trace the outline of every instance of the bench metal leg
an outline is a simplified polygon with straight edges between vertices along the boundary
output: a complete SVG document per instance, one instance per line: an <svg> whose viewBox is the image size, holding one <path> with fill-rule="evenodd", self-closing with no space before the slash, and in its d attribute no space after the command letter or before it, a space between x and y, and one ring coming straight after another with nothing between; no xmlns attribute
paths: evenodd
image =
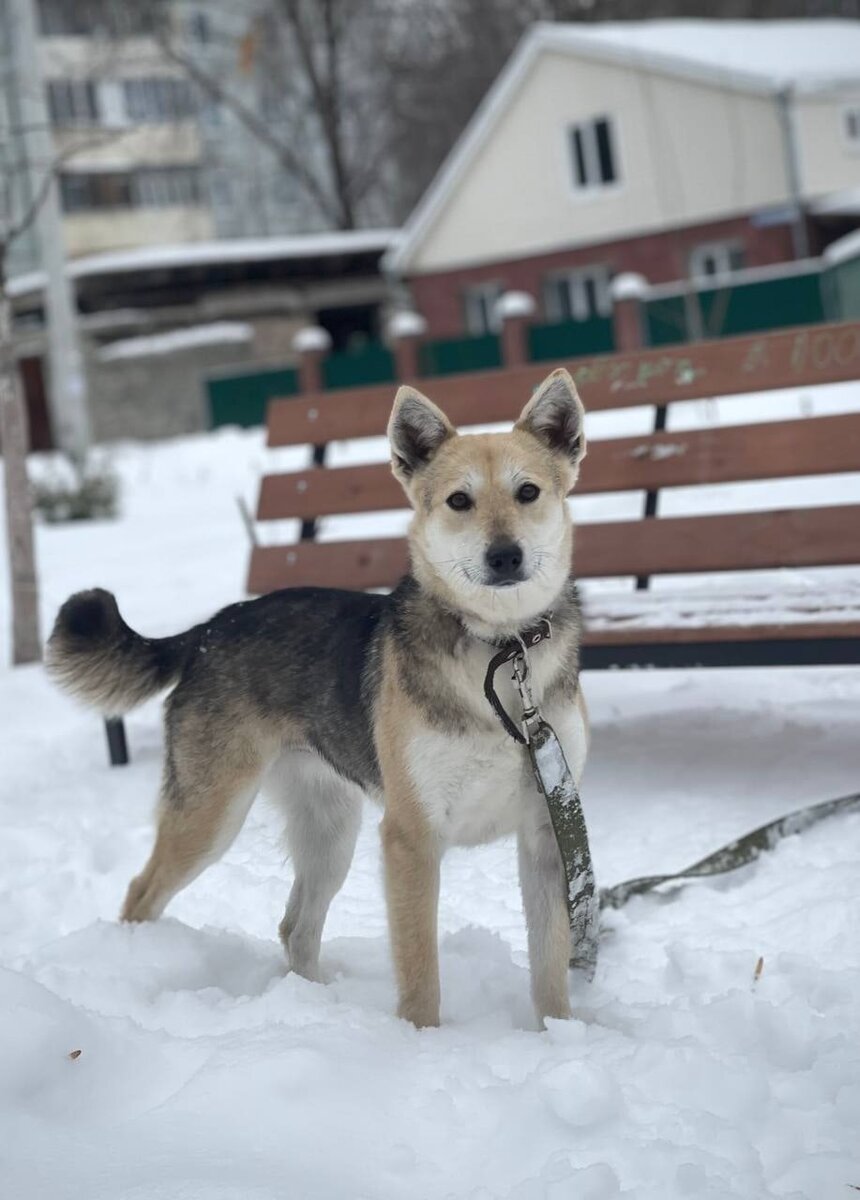
<svg viewBox="0 0 860 1200"><path fill-rule="evenodd" d="M125 765L129 764L129 758L124 721L120 718L105 719L105 727L108 745L110 763L112 766Z"/></svg>
<svg viewBox="0 0 860 1200"><path fill-rule="evenodd" d="M643 518L657 517L659 490L655 489L646 492ZM655 433L664 431L666 427L668 405L658 405L655 409L655 415L653 429ZM647 590L649 586L649 576L637 576L635 583L636 590Z"/></svg>

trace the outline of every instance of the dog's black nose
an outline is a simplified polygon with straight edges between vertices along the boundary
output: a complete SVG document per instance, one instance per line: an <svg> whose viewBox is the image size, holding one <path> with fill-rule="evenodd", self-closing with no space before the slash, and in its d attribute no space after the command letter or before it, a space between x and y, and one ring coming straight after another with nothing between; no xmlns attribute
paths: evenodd
<svg viewBox="0 0 860 1200"><path fill-rule="evenodd" d="M486 553L486 562L491 575L490 582L495 583L509 582L521 579L521 570L523 562L523 552L521 547L517 542L499 540L490 545Z"/></svg>

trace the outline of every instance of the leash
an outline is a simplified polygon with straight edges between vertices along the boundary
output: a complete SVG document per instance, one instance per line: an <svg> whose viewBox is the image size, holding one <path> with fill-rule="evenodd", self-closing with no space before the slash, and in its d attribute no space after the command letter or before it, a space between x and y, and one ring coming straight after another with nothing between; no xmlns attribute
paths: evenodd
<svg viewBox="0 0 860 1200"><path fill-rule="evenodd" d="M484 684L485 695L509 736L527 749L538 789L545 798L564 869L567 887L566 895L572 948L571 969L581 970L589 981L593 977L597 961L601 909L619 909L633 896L644 895L667 883L684 884L695 879L731 872L755 861L783 839L801 832L838 813L860 811L860 792L813 805L778 818L747 833L681 871L632 879L605 889L596 889L586 825L579 795L558 736L536 706L529 683L528 650L552 636L550 619L544 618L531 629L503 644L488 666ZM495 691L496 671L509 663L523 709L520 727L513 721Z"/></svg>
<svg viewBox="0 0 860 1200"><path fill-rule="evenodd" d="M674 873L636 878L602 890L600 897L601 908L619 908L632 897L649 892L666 883L683 883L689 880L730 872L755 861L764 853L773 849L780 840L803 831L840 812L860 811L860 792L858 792L797 810L762 826L732 841L684 870Z"/></svg>
<svg viewBox="0 0 860 1200"><path fill-rule="evenodd" d="M520 636L505 643L489 663L484 684L485 695L509 736L527 749L538 789L545 798L564 869L567 887L566 896L572 948L570 967L582 971L589 980L594 976L597 959L600 909L594 876L586 826L580 798L562 747L553 728L543 717L534 701L529 682L528 650L552 636L550 619L546 618ZM520 727L511 719L495 690L495 674L505 664L512 664L512 679L517 688L523 709Z"/></svg>

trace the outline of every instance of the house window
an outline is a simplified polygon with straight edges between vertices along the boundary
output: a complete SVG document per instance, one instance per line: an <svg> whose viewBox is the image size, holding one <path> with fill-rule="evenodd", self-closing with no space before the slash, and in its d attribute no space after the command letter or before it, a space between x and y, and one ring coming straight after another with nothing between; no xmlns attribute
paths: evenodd
<svg viewBox="0 0 860 1200"><path fill-rule="evenodd" d="M121 208L128 208L131 204L130 175L116 172L106 173L62 173L59 180L62 206L65 211L71 213L91 210Z"/></svg>
<svg viewBox="0 0 860 1200"><path fill-rule="evenodd" d="M150 31L154 20L153 13L148 5L135 6L127 3L118 3L114 0L38 0L40 32L46 36L89 36L96 33L103 33L116 37L128 37Z"/></svg>
<svg viewBox="0 0 860 1200"><path fill-rule="evenodd" d="M744 253L742 245L736 242L714 242L697 246L690 252L689 265L690 277L695 280L703 280L728 275L744 266Z"/></svg>
<svg viewBox="0 0 860 1200"><path fill-rule="evenodd" d="M133 204L142 207L157 207L190 206L200 203L200 188L199 171L192 167L170 167L168 168L148 168L137 171L133 177L131 191Z"/></svg>
<svg viewBox="0 0 860 1200"><path fill-rule="evenodd" d="M46 36L65 36L84 35L90 33L93 27L93 13L89 4L71 4L66 0L39 0L39 18L40 32Z"/></svg>
<svg viewBox="0 0 860 1200"><path fill-rule="evenodd" d="M99 118L99 110L95 86L92 82L81 80L53 80L48 83L48 104L52 123L58 126L89 125L97 123Z"/></svg>
<svg viewBox="0 0 860 1200"><path fill-rule="evenodd" d="M130 121L141 123L166 123L188 117L194 112L194 102L190 86L187 81L170 77L156 77L125 80L123 84L127 117Z"/></svg>
<svg viewBox="0 0 860 1200"><path fill-rule="evenodd" d="M610 275L609 269L601 264L572 271L552 274L544 280L544 308L547 320L552 322L579 321L608 316L611 311L611 303L609 291Z"/></svg>
<svg viewBox="0 0 860 1200"><path fill-rule="evenodd" d="M467 332L474 337L497 331L501 325L495 308L502 294L502 285L497 282L487 282L467 287L464 292L465 323Z"/></svg>
<svg viewBox="0 0 860 1200"><path fill-rule="evenodd" d="M133 173L106 172L102 173L61 173L60 180L62 207L68 213L133 207L150 208L196 205L200 203L200 182L198 169L193 167L171 167L167 168L147 168Z"/></svg>
<svg viewBox="0 0 860 1200"><path fill-rule="evenodd" d="M569 152L573 185L578 190L600 189L614 185L619 181L618 159L615 134L611 117L601 116L570 126L568 130Z"/></svg>
<svg viewBox="0 0 860 1200"><path fill-rule="evenodd" d="M845 134L850 144L854 147L860 149L860 106L854 106L844 110L844 124Z"/></svg>

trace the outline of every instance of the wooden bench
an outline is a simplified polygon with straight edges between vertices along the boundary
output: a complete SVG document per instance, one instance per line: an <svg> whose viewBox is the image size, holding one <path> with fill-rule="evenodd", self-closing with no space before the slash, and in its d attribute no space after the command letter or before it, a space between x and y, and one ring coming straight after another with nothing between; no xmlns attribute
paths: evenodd
<svg viewBox="0 0 860 1200"><path fill-rule="evenodd" d="M755 585L748 594L677 596L673 591L642 591L653 576L860 565L860 488L858 503L697 516L658 516L661 489L860 471L860 412L682 432L665 431L667 406L681 401L852 380L860 376L860 322L799 328L756 336L565 362L575 378L588 413L649 405L655 414L653 434L591 441L576 496L635 490L645 493L641 519L578 524L573 567L579 579L634 577L641 591L612 596L592 595L586 609L585 667L860 663L860 584L829 585L814 593ZM392 586L408 567L404 538L369 538L336 542L315 540L319 517L403 509L405 500L386 463L339 467L324 465L328 442L384 434L395 388L390 384L325 393L319 388L321 355L315 351L302 357L303 396L271 403L268 416L269 446L313 446L313 464L304 470L268 475L261 482L257 521L299 519L302 539L289 545L256 545L252 552L247 591L255 595L285 586L308 585L384 588ZM523 344L505 329L508 367L493 371L412 381L440 404L459 427L514 419L537 383L556 363L527 364L509 347ZM418 358L400 347L401 379Z"/></svg>

